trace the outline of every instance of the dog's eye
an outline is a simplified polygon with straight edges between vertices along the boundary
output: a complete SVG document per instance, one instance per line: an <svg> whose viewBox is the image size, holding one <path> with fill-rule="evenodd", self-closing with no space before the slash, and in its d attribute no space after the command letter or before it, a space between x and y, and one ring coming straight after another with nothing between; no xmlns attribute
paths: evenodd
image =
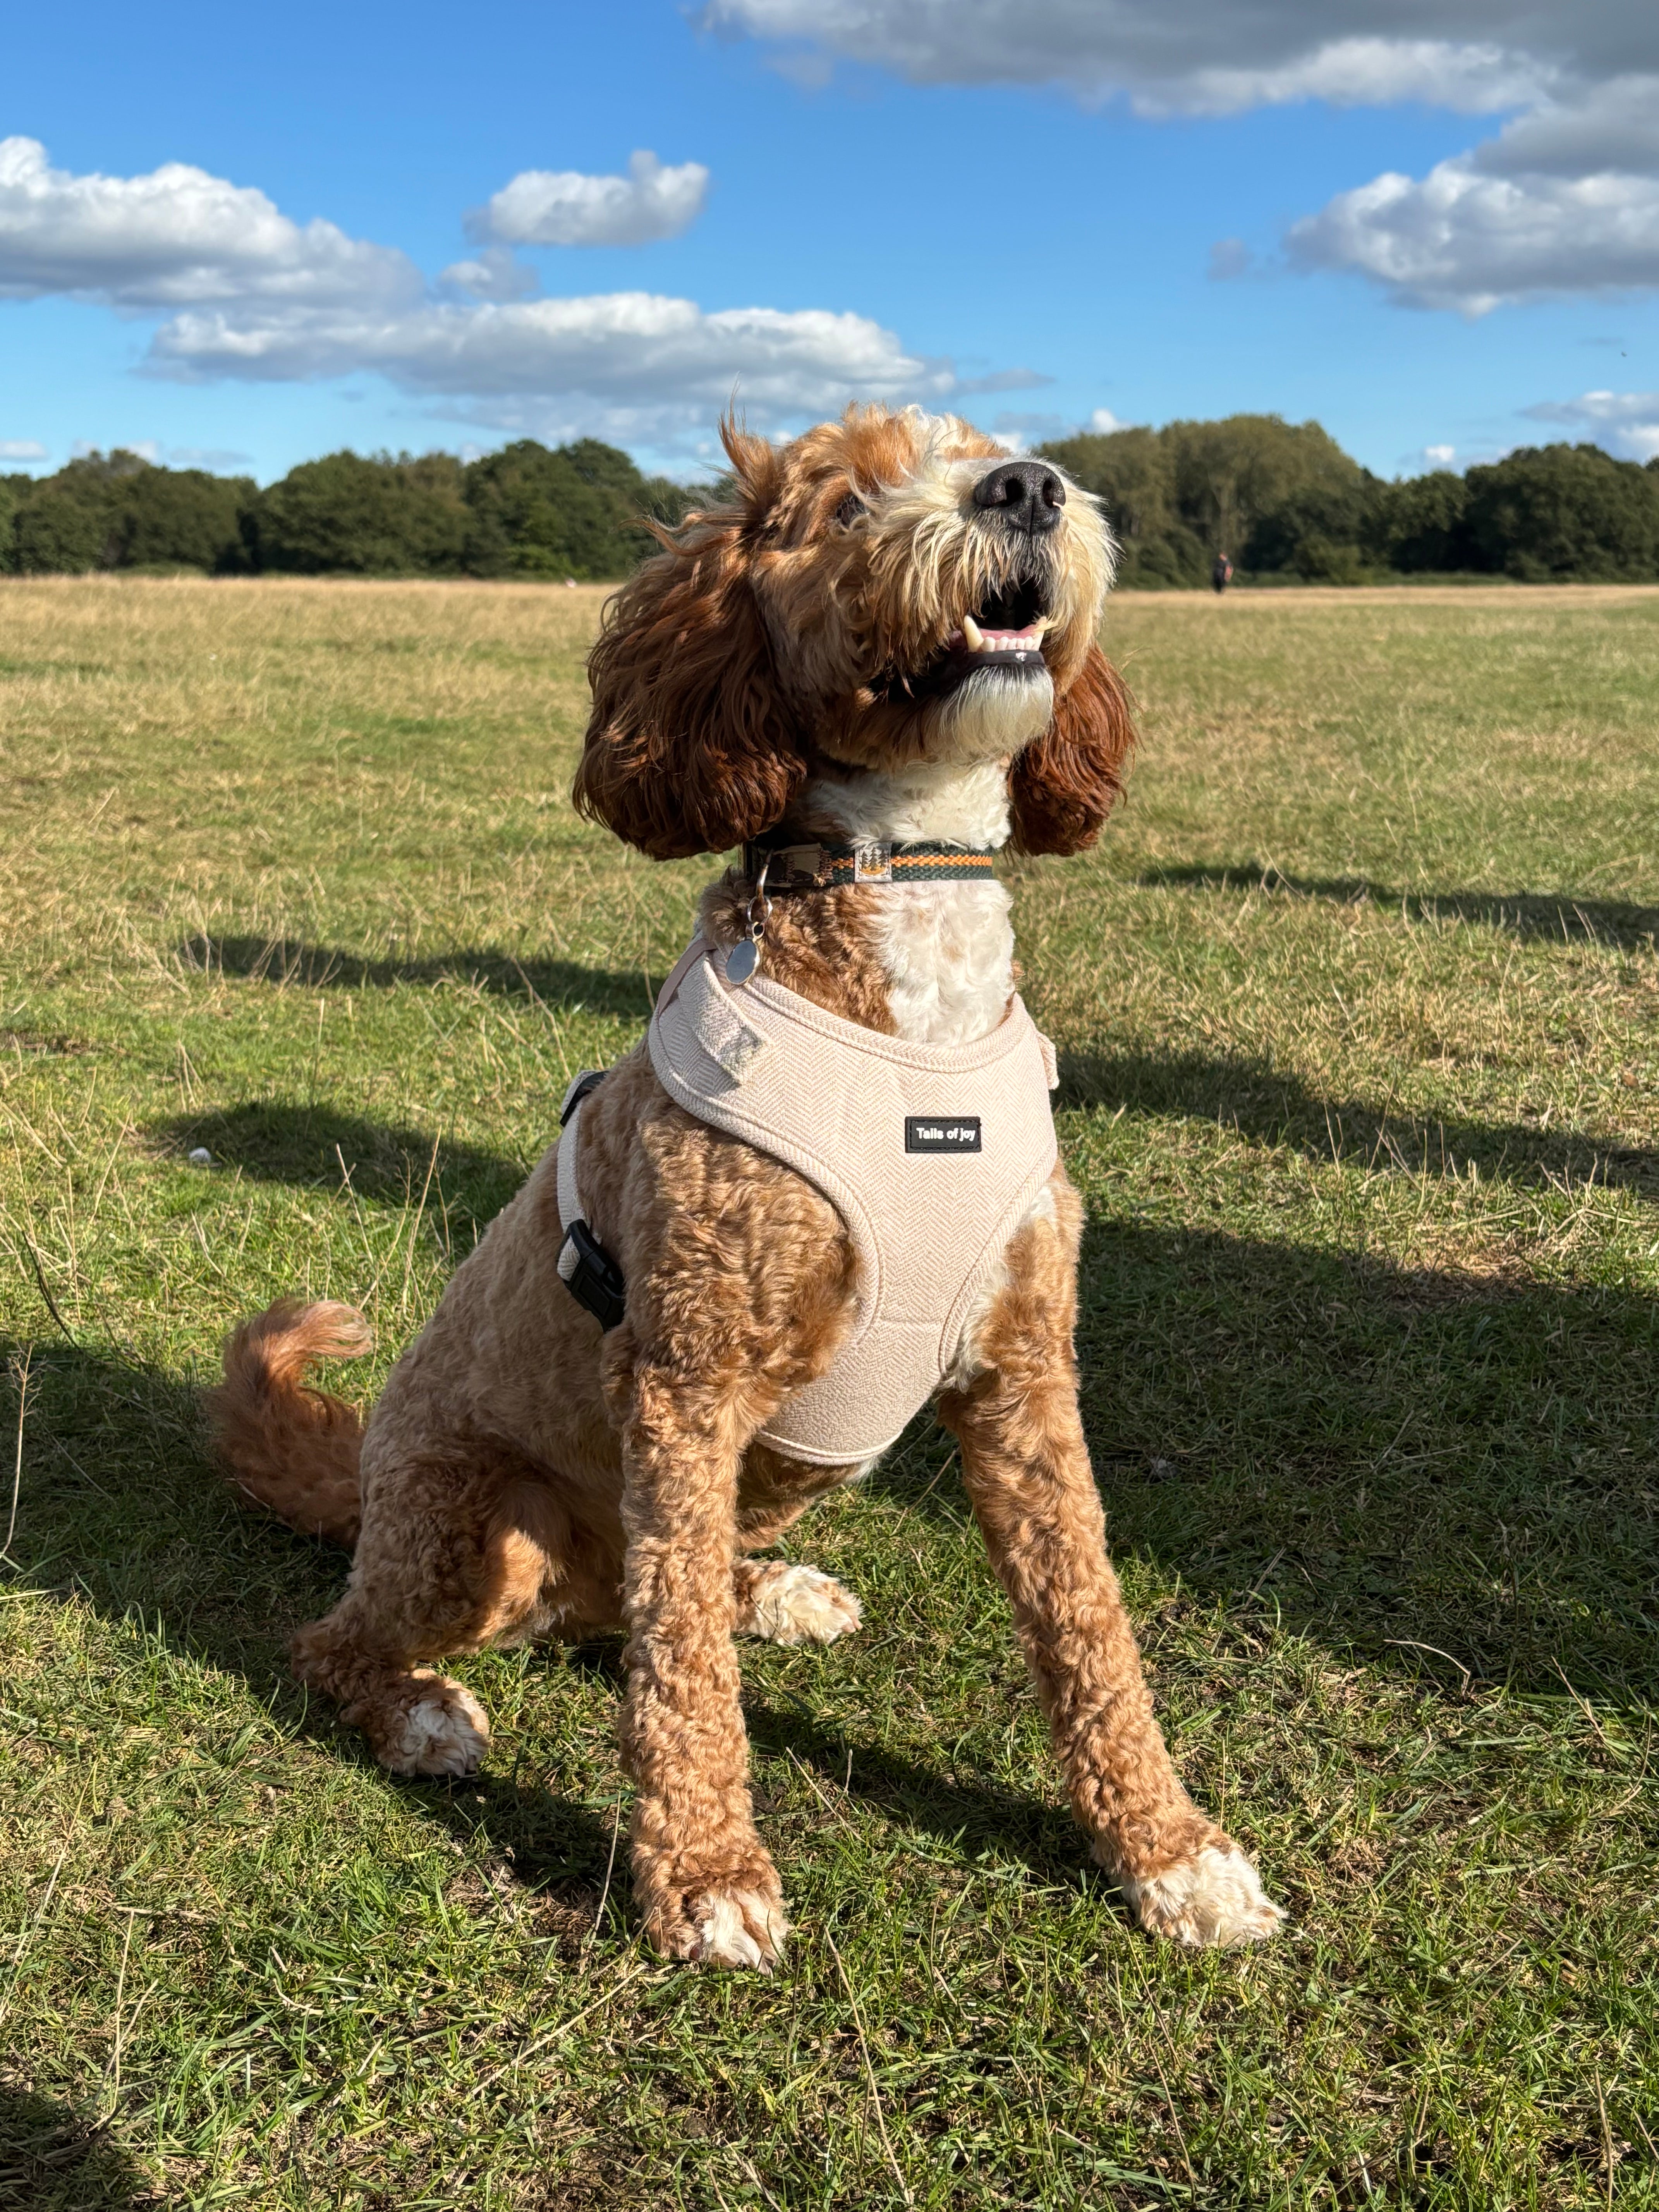
<svg viewBox="0 0 1659 2212"><path fill-rule="evenodd" d="M859 516L867 511L866 502L854 492L849 492L836 508L833 520L838 527L848 528Z"/></svg>

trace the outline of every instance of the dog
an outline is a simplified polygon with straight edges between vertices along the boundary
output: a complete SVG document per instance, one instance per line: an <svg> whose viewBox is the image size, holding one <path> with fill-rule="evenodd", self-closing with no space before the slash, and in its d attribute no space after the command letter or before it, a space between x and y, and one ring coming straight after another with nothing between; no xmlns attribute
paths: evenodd
<svg viewBox="0 0 1659 2212"><path fill-rule="evenodd" d="M729 491L675 530L610 603L588 665L594 701L574 793L578 809L654 859L745 851L702 899L699 933L644 1043L581 1093L576 1115L459 1270L367 1420L306 1380L312 1362L367 1350L367 1327L349 1306L283 1301L234 1330L208 1407L220 1454L245 1498L355 1551L343 1598L292 1644L298 1678L336 1701L394 1773L457 1777L477 1769L489 1731L474 1697L428 1662L502 1642L627 1629L623 1757L637 1790L630 1829L635 1899L651 1945L673 1960L769 1969L788 1930L780 1881L753 1820L734 1635L828 1643L860 1625L857 1598L811 1567L763 1558L816 1497L867 1470L870 1441L930 1389L1023 1644L1076 1817L1144 1928L1194 1947L1266 1938L1282 1918L1248 1856L1192 1802L1167 1753L1111 1565L1078 1404L1073 1335L1082 1206L1054 1153L1036 1036L1016 996L1009 894L989 871L995 849L1066 855L1092 844L1118 794L1133 734L1127 692L1096 641L1115 550L1096 504L1050 465L1009 455L957 418L867 406L777 447L726 422ZM951 1328L889 1316L904 1386L866 1419L873 1272L897 1270L926 1306L932 1244L961 1218L975 1239ZM1006 1080L1020 1150L988 1243L971 1221L994 1145L959 1105ZM822 1085L792 1079L791 1040L824 1055L846 1148L866 1147L864 1200L812 1131ZM747 1054L806 1136L750 1138ZM956 1084L949 1112L888 1117L937 1078Z"/></svg>

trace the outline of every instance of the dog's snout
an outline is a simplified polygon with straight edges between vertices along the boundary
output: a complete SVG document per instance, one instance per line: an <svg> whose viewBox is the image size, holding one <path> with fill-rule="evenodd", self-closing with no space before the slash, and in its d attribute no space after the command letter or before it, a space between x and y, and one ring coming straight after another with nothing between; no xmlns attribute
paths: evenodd
<svg viewBox="0 0 1659 2212"><path fill-rule="evenodd" d="M1006 462L990 470L975 485L973 501L977 508L995 513L1011 526L1034 534L1056 528L1066 497L1063 480L1053 469L1042 463L1030 460Z"/></svg>

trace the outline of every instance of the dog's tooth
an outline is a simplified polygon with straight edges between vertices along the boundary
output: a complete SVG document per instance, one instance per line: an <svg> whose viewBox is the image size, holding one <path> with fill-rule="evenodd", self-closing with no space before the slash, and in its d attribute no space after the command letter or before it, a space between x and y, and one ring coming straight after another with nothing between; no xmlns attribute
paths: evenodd
<svg viewBox="0 0 1659 2212"><path fill-rule="evenodd" d="M985 635L972 616L964 616L962 623L963 635L969 649L975 653L985 648Z"/></svg>

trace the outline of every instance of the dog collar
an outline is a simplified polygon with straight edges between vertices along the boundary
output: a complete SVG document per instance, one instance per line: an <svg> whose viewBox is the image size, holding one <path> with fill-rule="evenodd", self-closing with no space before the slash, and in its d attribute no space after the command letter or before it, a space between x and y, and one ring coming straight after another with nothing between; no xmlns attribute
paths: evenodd
<svg viewBox="0 0 1659 2212"><path fill-rule="evenodd" d="M766 894L828 890L853 884L986 880L994 878L996 848L964 847L935 841L866 841L798 840L774 833L744 844L742 867L746 881L757 882L764 866Z"/></svg>

